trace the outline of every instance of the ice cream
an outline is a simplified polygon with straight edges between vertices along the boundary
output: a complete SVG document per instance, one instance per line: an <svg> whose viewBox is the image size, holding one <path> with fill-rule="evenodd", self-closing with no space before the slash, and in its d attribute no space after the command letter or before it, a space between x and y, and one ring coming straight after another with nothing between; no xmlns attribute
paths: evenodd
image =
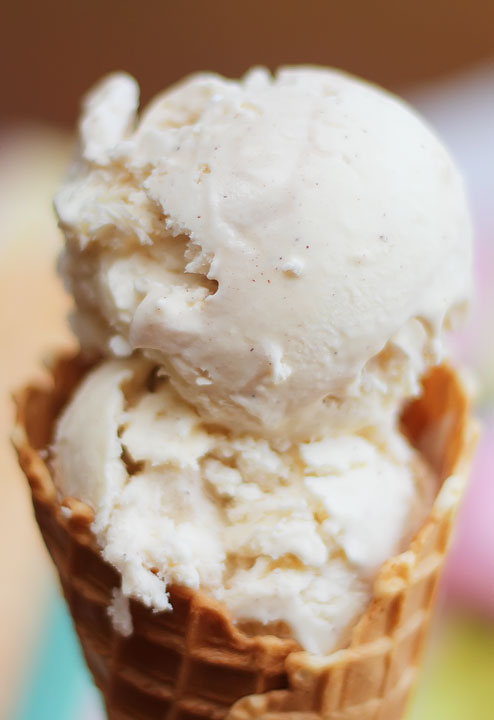
<svg viewBox="0 0 494 720"><path fill-rule="evenodd" d="M67 244L60 266L77 303L73 321L84 351L105 358L85 379L59 420L52 451L54 476L61 497L77 497L95 510L94 528L105 559L118 568L123 582L111 611L121 632L131 632L125 598L136 598L156 610L171 609L166 589L173 583L202 589L224 604L234 620L251 633L290 635L311 652L324 655L343 642L349 627L368 605L377 568L405 545L426 516L436 485L431 473L401 435L397 422L405 401L419 392L421 375L444 356L444 335L467 308L471 289L471 230L462 182L450 157L430 130L404 104L380 90L335 71L303 68L281 70L274 76L256 69L238 83L207 74L194 76L158 97L138 119L138 89L127 75L111 75L87 97L80 126L80 152L55 203Z"/></svg>
<svg viewBox="0 0 494 720"><path fill-rule="evenodd" d="M193 409L185 404L167 380L156 380L154 364L136 359L106 361L86 378L59 422L55 446L54 474L63 496L76 497L97 509L94 527L106 558L122 573L122 595L138 598L155 609L171 609L166 590L170 582L203 589L224 603L238 623L257 621L265 633L272 626L286 635L291 633L303 647L322 655L344 639L344 632L369 600L375 570L420 526L432 495L431 475L397 430L379 442L363 435L338 435L311 442L291 444L283 451L275 449L263 438L246 435L232 437L223 431L210 432Z"/></svg>
<svg viewBox="0 0 494 720"><path fill-rule="evenodd" d="M351 432L367 418L382 424L418 386L420 374L443 355L443 333L462 312L470 295L471 234L462 181L450 157L433 134L409 108L385 92L336 71L302 68L280 70L274 78L265 70L254 70L238 83L208 74L194 76L158 97L138 118L138 87L126 74L108 77L86 100L80 127L80 155L55 204L68 243L62 269L78 306L73 324L85 348L123 357L136 350L160 363L178 392L208 420L242 431L305 439L341 424Z"/></svg>

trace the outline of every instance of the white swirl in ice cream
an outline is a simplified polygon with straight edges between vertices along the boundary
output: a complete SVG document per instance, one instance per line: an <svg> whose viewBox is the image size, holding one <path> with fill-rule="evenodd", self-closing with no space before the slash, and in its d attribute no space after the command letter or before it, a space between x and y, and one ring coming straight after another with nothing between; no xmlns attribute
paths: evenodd
<svg viewBox="0 0 494 720"><path fill-rule="evenodd" d="M131 77L121 74L107 77L86 100L80 127L80 154L55 203L67 241L62 268L77 305L74 324L84 348L123 357L137 350L161 364L175 389L208 420L238 432L251 432L278 438L311 439L337 427L350 432L370 423L393 422L402 401L417 391L419 376L443 354L443 333L464 309L470 296L471 230L461 177L441 143L409 107L383 91L331 69L282 69L273 77L265 70L254 70L238 83L212 74L195 75L162 94L138 117L138 87Z"/></svg>

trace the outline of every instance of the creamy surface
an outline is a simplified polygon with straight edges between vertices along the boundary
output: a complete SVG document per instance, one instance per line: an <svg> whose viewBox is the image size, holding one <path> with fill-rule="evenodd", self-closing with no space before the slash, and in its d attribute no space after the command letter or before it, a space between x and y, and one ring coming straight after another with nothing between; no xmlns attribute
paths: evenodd
<svg viewBox="0 0 494 720"><path fill-rule="evenodd" d="M134 597L158 610L170 610L167 587L171 582L202 589L224 603L235 620L253 631L293 635L306 650L326 654L345 640L345 633L369 602L377 568L406 543L429 509L434 482L397 428L403 403L419 392L421 375L444 356L444 335L464 312L471 292L471 227L461 178L442 144L410 108L384 91L336 71L308 67L282 69L273 76L261 68L234 82L209 73L192 76L158 96L139 116L137 83L125 74L110 75L86 97L80 127L80 150L54 203L67 241L60 268L76 302L73 323L85 352L103 356L103 362L84 381L58 423L52 462L61 496L76 496L95 508L94 526L104 557L120 571L123 585L115 590L110 615L123 634L132 631L127 598Z"/></svg>
<svg viewBox="0 0 494 720"><path fill-rule="evenodd" d="M210 74L194 75L156 98L139 118L137 83L127 75L110 75L87 97L80 126L80 152L55 205L67 240L62 269L77 304L73 323L85 349L123 357L137 350L162 365L175 389L208 420L238 432L251 432L275 439L312 440L333 431L357 432L366 424L393 424L402 401L417 392L421 373L442 357L444 333L464 310L470 295L471 231L462 182L454 164L434 134L406 105L382 90L336 71L313 68L286 68L273 76L258 68L236 82Z"/></svg>
<svg viewBox="0 0 494 720"><path fill-rule="evenodd" d="M130 595L159 610L171 609L166 588L171 582L204 589L226 605L236 622L258 621L258 631L275 629L293 635L303 647L319 655L330 651L345 638L346 629L365 608L371 596L373 579L378 566L399 549L421 522L429 506L432 488L428 473L398 431L383 434L379 427L360 435L337 435L312 442L287 444L282 450L261 438L247 435L236 437L206 427L195 410L183 402L167 379L158 377L151 364L142 360L106 361L87 377L60 419L53 449L55 476L61 495L81 498L96 510L94 527L106 558L122 573L122 587L116 590L112 615L121 632L131 632L131 620L124 601Z"/></svg>

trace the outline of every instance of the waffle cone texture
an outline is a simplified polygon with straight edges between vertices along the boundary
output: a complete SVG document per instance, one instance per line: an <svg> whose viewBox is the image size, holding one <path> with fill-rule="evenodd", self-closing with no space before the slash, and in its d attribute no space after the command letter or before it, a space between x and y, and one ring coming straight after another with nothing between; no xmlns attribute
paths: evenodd
<svg viewBox="0 0 494 720"><path fill-rule="evenodd" d="M471 419L468 398L457 376L449 366L436 367L423 382L423 395L405 409L402 420L404 432L430 463L437 478L437 495L430 515L405 552L385 562L376 579L371 603L354 627L347 646L321 658L301 650L295 641L268 636L249 637L234 626L224 607L201 592L181 587L170 587L173 612L155 613L136 600L129 603L134 632L126 638L113 629L108 612L115 588L120 588L120 575L103 560L91 529L93 509L75 499L59 500L46 459L58 415L88 368L78 356L53 362L51 379L43 386L30 386L16 395L17 419L13 440L22 467L29 481L36 518L58 573L88 665L105 700L109 720L251 720L401 720L416 674L457 509L462 497L477 430Z"/></svg>

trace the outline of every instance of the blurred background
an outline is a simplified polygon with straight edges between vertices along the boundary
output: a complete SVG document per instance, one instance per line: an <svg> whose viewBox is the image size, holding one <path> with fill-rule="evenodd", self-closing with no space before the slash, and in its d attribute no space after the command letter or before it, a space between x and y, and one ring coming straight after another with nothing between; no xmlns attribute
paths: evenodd
<svg viewBox="0 0 494 720"><path fill-rule="evenodd" d="M446 141L464 172L470 192L476 235L477 300L468 329L456 339L456 353L474 372L477 384L477 403L484 430L453 553L443 583L442 597L422 678L407 720L492 720L494 704L494 310L494 218L493 203L494 133L494 3L490 0L417 0L405 3L394 0L251 0L247 2L188 0L84 0L19 0L3 3L0 12L0 284L0 465L0 564L3 578L0 595L0 718L16 720L102 720L99 699L84 668L70 622L58 594L56 580L34 524L27 489L8 443L13 413L9 393L28 378L39 376L42 360L53 350L72 345L64 319L70 305L53 270L61 241L52 213L51 200L68 162L80 97L103 73L122 68L135 75L142 87L142 102L185 74L198 70L213 70L236 77L252 65L307 63L338 66L402 94L425 115Z"/></svg>

